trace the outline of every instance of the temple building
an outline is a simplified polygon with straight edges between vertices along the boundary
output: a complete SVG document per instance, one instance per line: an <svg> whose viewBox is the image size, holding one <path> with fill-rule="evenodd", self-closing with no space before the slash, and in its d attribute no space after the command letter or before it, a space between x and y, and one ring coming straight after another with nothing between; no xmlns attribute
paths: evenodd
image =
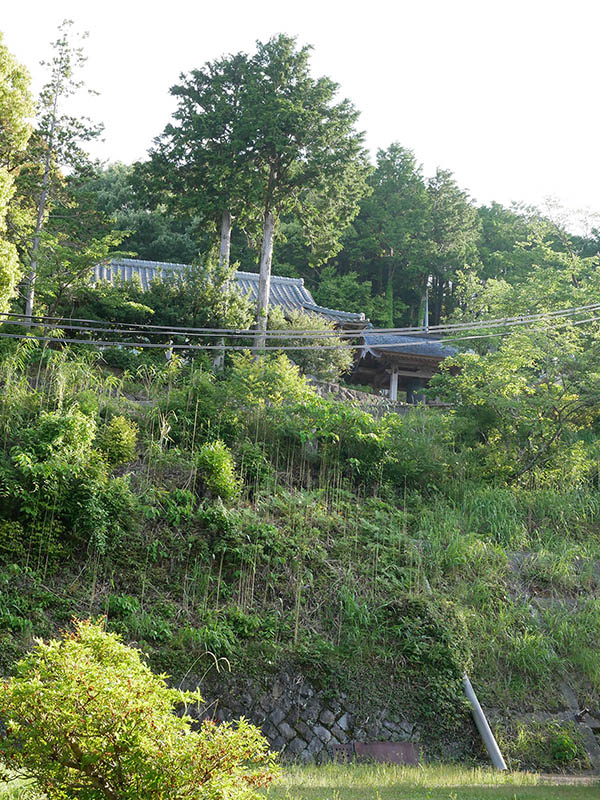
<svg viewBox="0 0 600 800"><path fill-rule="evenodd" d="M399 392L405 392L407 402L414 403L423 399L420 392L438 370L441 362L456 353L456 349L443 343L439 338L426 332L415 334L377 333L364 314L327 308L317 304L301 278L292 278L272 275L271 279L270 304L281 308L284 314L299 311L318 315L335 324L338 329L353 334L351 341L356 344L353 370L345 379L350 383L369 386L389 396L390 400L397 402ZM152 281L163 278L184 277L189 266L182 264L122 258L95 266L94 281L139 281L142 289L147 290ZM257 301L259 273L239 271L233 275L240 292L248 296L251 301Z"/></svg>

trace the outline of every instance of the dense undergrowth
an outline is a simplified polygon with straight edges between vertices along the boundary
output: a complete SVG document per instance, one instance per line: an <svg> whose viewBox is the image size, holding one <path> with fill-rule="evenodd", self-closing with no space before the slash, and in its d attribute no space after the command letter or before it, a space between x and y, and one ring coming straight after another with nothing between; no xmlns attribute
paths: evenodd
<svg viewBox="0 0 600 800"><path fill-rule="evenodd" d="M561 681L574 687L582 707L600 708L600 501L595 460L579 458L577 475L566 480L559 463L510 483L481 470L478 448L469 445L457 415L422 408L378 420L352 407L318 397L285 357L254 361L240 356L219 377L200 365L147 360L131 373L107 367L99 352L43 349L27 341L4 350L0 370L0 668L5 674L36 636L47 636L66 626L72 616L106 615L108 627L147 651L151 665L174 676L205 675L218 664L259 676L284 664L294 664L326 691L344 691L365 708L397 687L393 700L419 719L432 740L454 735L469 718L459 682L466 667L484 704L525 710L562 708Z"/></svg>

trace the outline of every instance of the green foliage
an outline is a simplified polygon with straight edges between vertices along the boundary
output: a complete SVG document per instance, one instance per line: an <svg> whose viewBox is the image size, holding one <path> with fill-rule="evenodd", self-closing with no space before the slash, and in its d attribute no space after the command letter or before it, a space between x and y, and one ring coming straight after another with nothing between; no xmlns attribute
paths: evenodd
<svg viewBox="0 0 600 800"><path fill-rule="evenodd" d="M171 206L167 215L163 206L156 207L145 175L141 181L133 167L119 163L113 163L94 173L87 182L88 190L96 194L99 211L115 220L116 229L128 232L123 246L135 257L146 260L190 264L197 256L202 235L192 217L175 214ZM194 206L192 214L197 214L198 206Z"/></svg>
<svg viewBox="0 0 600 800"><path fill-rule="evenodd" d="M236 474L234 461L230 450L221 440L203 444L195 458L195 462L202 480L210 495L225 500L233 500L239 493L240 489L239 480Z"/></svg>
<svg viewBox="0 0 600 800"><path fill-rule="evenodd" d="M316 394L310 387L306 379L295 365L284 355L253 358L245 353L234 358L232 366L227 377L227 395L232 403L257 408L264 408L268 406L280 407L294 403L302 403L315 398Z"/></svg>
<svg viewBox="0 0 600 800"><path fill-rule="evenodd" d="M0 33L0 117L2 121L0 132L0 312L5 313L14 294L21 272L17 251L13 242L7 239L7 218L9 207L15 192L15 176L21 153L26 147L31 131L28 120L32 112L32 103L29 87L29 76L25 69L17 62L2 42L2 36Z"/></svg>
<svg viewBox="0 0 600 800"><path fill-rule="evenodd" d="M178 716L175 709L202 702L198 694L167 688L164 676L154 675L141 659L138 652L123 645L117 636L105 632L99 623L77 622L73 633L58 641L38 642L34 651L18 664L16 676L0 684L0 711L8 729L0 747L0 756L5 766L35 780L36 785L52 800L73 794L92 800L100 798L166 798L200 797L248 799L258 797L258 789L269 784L275 775L274 761L260 732L241 718L236 726L206 722L197 730L192 730L190 716Z"/></svg>
<svg viewBox="0 0 600 800"><path fill-rule="evenodd" d="M579 433L598 422L597 408L600 386L596 365L598 345L594 338L585 345L578 331L563 327L561 331L544 329L512 333L493 351L483 354L467 353L445 361L442 373L432 379L430 391L454 403L458 426L489 477L497 476L504 481L513 481L532 474L542 483L545 479L576 484L587 480L595 466L595 452L587 453Z"/></svg>
<svg viewBox="0 0 600 800"><path fill-rule="evenodd" d="M368 311L376 324L386 327L408 324L422 325L423 299L426 286L430 287L430 322L435 325L455 308L455 292L451 287L464 270L478 265L479 222L476 211L449 171L440 169L427 181L413 151L393 142L387 149L378 151L376 168L368 180L373 193L362 200L359 214L344 238L344 248L338 257L339 271L345 276L356 272L371 283L372 303L359 310Z"/></svg>
<svg viewBox="0 0 600 800"><path fill-rule="evenodd" d="M240 468L245 483L252 486L258 486L262 487L270 485L273 481L274 477L274 469L261 446L245 439L238 447L237 451L239 460Z"/></svg>
<svg viewBox="0 0 600 800"><path fill-rule="evenodd" d="M334 266L328 265L320 271L318 284L314 292L315 301L325 307L358 313L364 313L367 319L373 316L373 301L371 295L371 282L360 279L357 272L351 272L339 274Z"/></svg>
<svg viewBox="0 0 600 800"><path fill-rule="evenodd" d="M345 270L359 268L361 274L371 279L380 299L379 306L373 307L375 322L386 327L393 327L404 319L407 306L412 306L418 314L427 273L427 266L430 202L422 172L412 152L395 143L386 150L379 150L377 154L377 167L368 180L374 192L361 203L361 210L348 237L345 251L339 256Z"/></svg>
<svg viewBox="0 0 600 800"><path fill-rule="evenodd" d="M236 267L220 267L215 250L210 250L197 257L197 264L187 267L184 278L165 278L153 281L147 292L143 291L138 281L118 281L113 285L102 285L92 288L86 285L77 285L63 295L58 306L65 314L104 321L129 322L135 324L147 323L160 326L215 328L248 328L251 322L250 305L247 298L240 293L231 277ZM122 335L123 341L132 340L132 349L106 348L101 352L107 364L122 369L135 369L139 362L153 356L164 361L164 352L150 353L134 349L139 336L131 333ZM173 335L168 340L174 344L190 344L187 335ZM198 339L193 342L215 345L215 339Z"/></svg>
<svg viewBox="0 0 600 800"><path fill-rule="evenodd" d="M322 380L337 381L343 373L349 372L353 362L352 349L343 349L349 340L344 340L341 334L336 335L334 324L314 314L293 311L286 319L279 308L272 308L269 314L268 327L277 330L282 330L289 334L296 330L303 333L313 332L317 335L322 334L321 338L310 339L305 336L294 337L288 336L280 340L275 337L269 338L269 344L275 347L282 345L289 349L295 345L301 347L310 344L315 349L301 350L286 349L286 355L305 374L312 375ZM335 349L336 344L341 349Z"/></svg>
<svg viewBox="0 0 600 800"><path fill-rule="evenodd" d="M217 252L213 249L199 257L197 265L187 268L184 282L180 279L153 281L150 291L144 294L144 301L154 309L153 324L214 328L234 328L247 329L251 321L250 305L248 299L241 295L232 279L237 265L219 265ZM214 339L206 342L214 345Z"/></svg>
<svg viewBox="0 0 600 800"><path fill-rule="evenodd" d="M76 405L66 410L42 412L37 423L20 430L19 443L12 448L10 458L0 464L0 494L5 500L5 514L10 518L23 520L27 525L52 526L55 520L79 539L93 543L102 550L106 548L108 535L116 537L120 530L130 528L134 498L123 479L109 479L106 464L100 453L93 448L96 426L94 419L83 414Z"/></svg>
<svg viewBox="0 0 600 800"><path fill-rule="evenodd" d="M342 690L365 714L385 698L390 681L398 686L396 712L415 714L433 741L460 728L469 749L468 710L463 706L459 675L466 665L476 678L478 693L485 704L560 709L556 688L568 676L582 706L595 707L600 697L598 538L600 503L594 483L560 484L556 459L539 465L534 481L504 481L499 470L483 470L466 405L449 414L425 408L378 419L350 405L320 398L285 356L254 359L241 355L218 377L197 363L141 366L134 377L103 378L95 361L78 354L13 347L1 362L2 499L0 561L19 574L0 576L0 665L7 671L36 634L52 635L75 609L107 614L109 629L144 648L156 668L180 676L231 667L233 674L256 674L293 663L332 696ZM110 477L106 454L98 448L106 420L120 417L139 426L138 456L127 479ZM49 570L61 605L42 594ZM585 448L593 446L594 429L581 433ZM127 399L142 394L152 405Z"/></svg>
<svg viewBox="0 0 600 800"><path fill-rule="evenodd" d="M97 446L105 455L109 464L116 465L129 462L135 460L137 439L139 430L137 424L120 415L111 419L98 434L96 438Z"/></svg>
<svg viewBox="0 0 600 800"><path fill-rule="evenodd" d="M33 314L35 295L39 288L44 303L49 306L51 316L65 293L75 285L87 282L94 264L106 258L108 252L119 244L124 235L113 229L112 221L98 210L95 196L86 189L86 179L93 170L85 146L101 134L102 126L93 124L87 117L73 115L68 107L69 98L84 87L78 75L86 60L80 43L85 36L74 34L72 20L64 20L58 28L58 37L52 44L52 58L43 63L47 70L47 80L38 98L36 126L17 183L19 213L14 222L20 251L28 266L26 293L26 313Z"/></svg>
<svg viewBox="0 0 600 800"><path fill-rule="evenodd" d="M247 91L249 128L254 132L255 161L259 169L257 193L261 199L264 213L273 212L278 216L294 209L302 221L308 243L315 252L317 263L338 250L340 233L358 211L358 202L366 190L365 182L369 169L365 162L361 134L354 130L358 114L348 101L334 102L338 86L328 78L315 79L310 76L309 67L310 47L296 48L295 39L280 34L265 43L257 42L257 51L252 60Z"/></svg>
<svg viewBox="0 0 600 800"><path fill-rule="evenodd" d="M583 741L577 727L571 722L550 721L535 723L514 722L507 726L499 726L496 733L499 744L511 769L534 770L549 772L557 770L573 771L583 769L589 769L590 765Z"/></svg>
<svg viewBox="0 0 600 800"><path fill-rule="evenodd" d="M389 631L393 636L401 671L407 676L403 678L414 685L415 701L420 708L420 715L426 725L451 730L464 719L466 704L462 687L462 676L469 665L470 649L465 621L455 606L447 601L435 602L429 599L413 598L404 598L383 608L383 615Z"/></svg>

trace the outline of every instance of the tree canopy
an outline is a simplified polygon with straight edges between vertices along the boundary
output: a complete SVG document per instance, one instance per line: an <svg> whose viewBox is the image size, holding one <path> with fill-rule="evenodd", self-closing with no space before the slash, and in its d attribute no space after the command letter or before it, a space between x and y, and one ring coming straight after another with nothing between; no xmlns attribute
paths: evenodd
<svg viewBox="0 0 600 800"><path fill-rule="evenodd" d="M21 272L21 268L16 247L7 234L7 219L10 205L15 193L15 176L21 164L21 156L27 145L31 132L29 120L33 110L32 100L29 88L29 76L25 68L20 65L4 45L0 33L0 228L0 312L8 312L10 300L14 295Z"/></svg>

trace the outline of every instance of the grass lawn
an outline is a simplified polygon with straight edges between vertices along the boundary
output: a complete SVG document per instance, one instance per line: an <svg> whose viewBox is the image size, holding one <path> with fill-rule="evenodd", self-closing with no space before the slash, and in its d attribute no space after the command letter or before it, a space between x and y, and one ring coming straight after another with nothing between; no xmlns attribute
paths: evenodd
<svg viewBox="0 0 600 800"><path fill-rule="evenodd" d="M469 769L451 766L435 765L418 768L383 765L327 765L319 767L289 767L283 770L282 780L267 793L267 800L590 800L600 798L600 777L587 779L589 783L574 783L579 779L566 777L544 778L528 773L501 773L480 769ZM18 781L8 785L0 783L0 800L44 800L41 796L27 789L23 782Z"/></svg>
<svg viewBox="0 0 600 800"><path fill-rule="evenodd" d="M577 784L557 783L568 778L546 779L527 773L499 773L494 771L437 765L416 768L381 765L328 765L320 767L301 767L285 769L280 783L268 792L268 800L564 800L597 800L600 796L600 782Z"/></svg>

